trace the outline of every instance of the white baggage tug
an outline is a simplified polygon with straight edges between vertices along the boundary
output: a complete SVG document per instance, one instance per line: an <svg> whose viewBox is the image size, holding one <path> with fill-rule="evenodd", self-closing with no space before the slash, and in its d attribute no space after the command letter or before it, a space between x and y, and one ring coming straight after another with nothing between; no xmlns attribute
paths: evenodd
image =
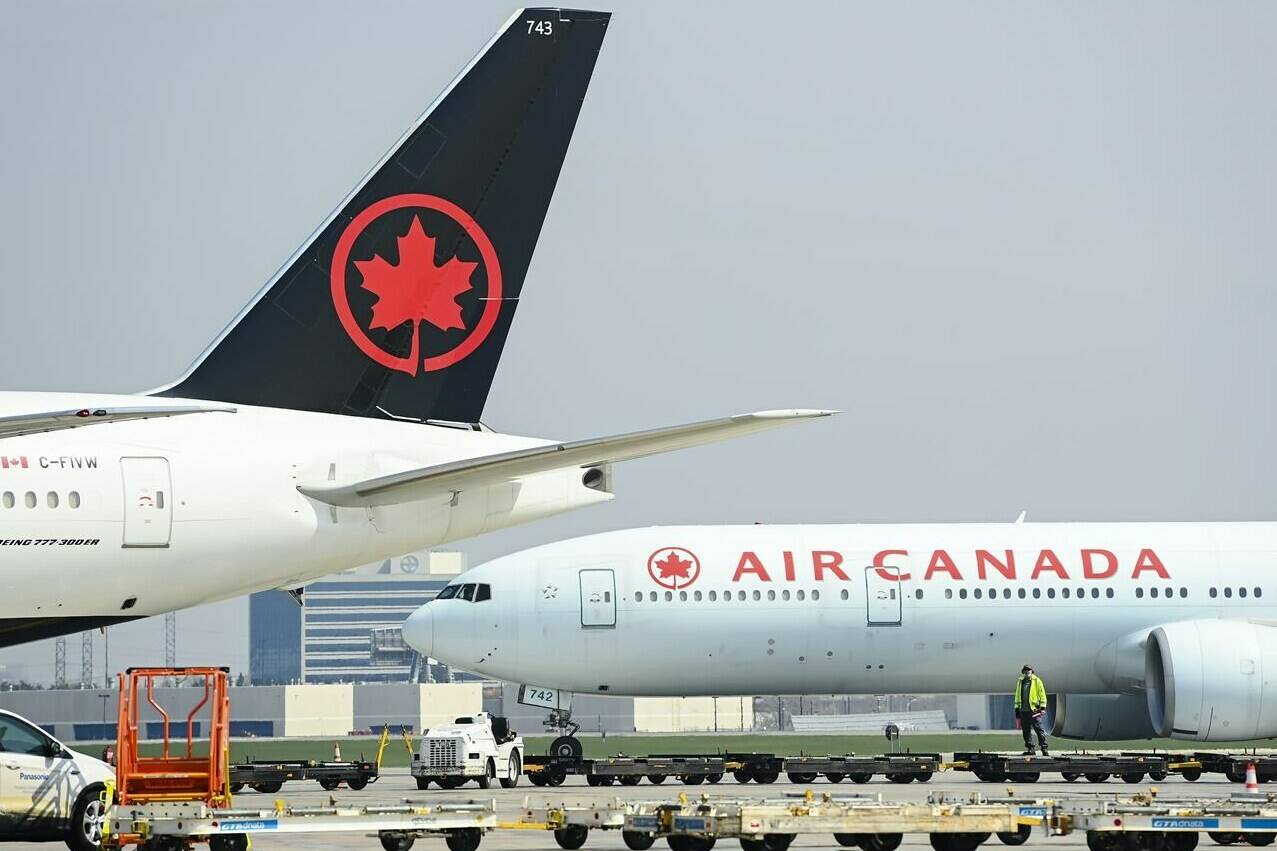
<svg viewBox="0 0 1277 851"><path fill-rule="evenodd" d="M419 790L426 790L432 781L444 789L454 789L473 779L482 790L497 780L504 789L516 786L523 769L524 741L510 727L506 718L482 712L474 716L458 717L453 724L426 730L422 736L419 749L413 753L410 770Z"/></svg>

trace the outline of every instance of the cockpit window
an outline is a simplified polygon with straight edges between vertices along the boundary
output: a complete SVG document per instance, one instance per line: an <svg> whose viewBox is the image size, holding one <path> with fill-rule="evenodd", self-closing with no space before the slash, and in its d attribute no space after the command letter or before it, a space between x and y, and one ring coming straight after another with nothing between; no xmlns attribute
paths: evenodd
<svg viewBox="0 0 1277 851"><path fill-rule="evenodd" d="M474 602L479 602L489 600L491 599L491 592L490 585L486 583L482 583L477 585L474 598Z"/></svg>
<svg viewBox="0 0 1277 851"><path fill-rule="evenodd" d="M456 596L461 586L459 585L449 585L440 590L436 598L440 600L449 599Z"/></svg>
<svg viewBox="0 0 1277 851"><path fill-rule="evenodd" d="M458 596L461 599L468 601L473 601L474 599L475 584L471 583L466 583L461 586Z"/></svg>

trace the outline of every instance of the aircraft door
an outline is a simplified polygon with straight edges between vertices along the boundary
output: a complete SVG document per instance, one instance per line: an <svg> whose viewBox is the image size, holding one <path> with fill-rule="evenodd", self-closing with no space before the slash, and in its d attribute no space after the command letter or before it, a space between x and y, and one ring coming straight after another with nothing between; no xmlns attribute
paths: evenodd
<svg viewBox="0 0 1277 851"><path fill-rule="evenodd" d="M581 600L581 624L583 628L614 628L616 624L616 601L614 572L609 569L584 569L579 571L580 596Z"/></svg>
<svg viewBox="0 0 1277 851"><path fill-rule="evenodd" d="M900 578L900 568L887 565L882 567L870 567L865 569L867 625L872 626L900 625L902 621L902 602L903 590Z"/></svg>
<svg viewBox="0 0 1277 851"><path fill-rule="evenodd" d="M170 542L173 502L171 493L169 463L165 457L127 457L121 459L124 494L124 520L123 547L168 547Z"/></svg>

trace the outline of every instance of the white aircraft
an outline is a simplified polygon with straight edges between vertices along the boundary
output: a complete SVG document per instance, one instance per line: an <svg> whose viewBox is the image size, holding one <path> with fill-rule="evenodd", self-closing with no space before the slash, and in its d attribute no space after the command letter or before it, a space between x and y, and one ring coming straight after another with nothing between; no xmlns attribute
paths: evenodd
<svg viewBox="0 0 1277 851"><path fill-rule="evenodd" d="M570 693L683 696L917 692L1010 694L1022 664L1032 664L1055 695L1055 735L1098 740L1156 737L1227 741L1277 736L1277 586L1272 583L1277 523L1033 523L1005 524L938 524L656 527L606 533L555 543L504 557L467 571L406 621L403 635L415 649L454 666L524 685L524 702L560 710L570 707ZM564 739L554 746L573 754L575 744Z"/></svg>
<svg viewBox="0 0 1277 851"><path fill-rule="evenodd" d="M824 413L815 411L768 412L571 443L493 433L478 423L609 18L606 13L524 8L514 15L184 375L172 384L140 396L17 392L0 394L0 646L106 625L263 589L294 589L309 579L389 556L611 500L611 463L771 428Z"/></svg>

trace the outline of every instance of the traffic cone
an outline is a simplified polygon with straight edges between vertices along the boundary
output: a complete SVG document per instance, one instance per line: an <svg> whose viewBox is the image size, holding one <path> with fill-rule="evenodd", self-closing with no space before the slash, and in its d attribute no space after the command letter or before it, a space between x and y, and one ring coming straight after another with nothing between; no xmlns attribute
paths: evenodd
<svg viewBox="0 0 1277 851"><path fill-rule="evenodd" d="M341 752L340 747L340 743L334 740L333 755L333 762L341 762L342 760Z"/></svg>
<svg viewBox="0 0 1277 851"><path fill-rule="evenodd" d="M1246 792L1259 793L1256 767L1254 762L1248 762L1245 777L1245 788Z"/></svg>

